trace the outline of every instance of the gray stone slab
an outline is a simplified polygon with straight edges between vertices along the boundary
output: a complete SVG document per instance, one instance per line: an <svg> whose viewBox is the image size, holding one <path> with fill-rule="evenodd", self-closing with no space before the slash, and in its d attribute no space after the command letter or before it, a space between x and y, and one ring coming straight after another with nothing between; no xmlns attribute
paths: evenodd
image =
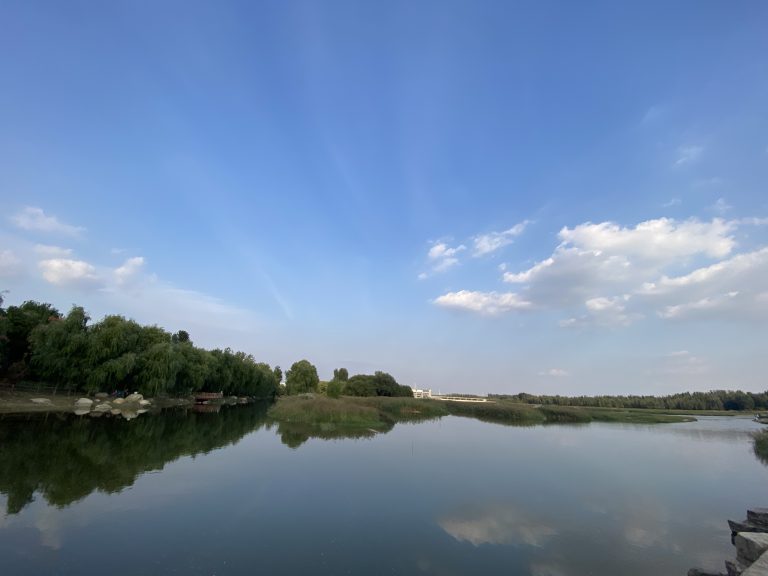
<svg viewBox="0 0 768 576"><path fill-rule="evenodd" d="M764 533L741 532L737 534L734 540L734 544L736 548L737 555L737 559L744 564L750 564L758 560L768 549L768 534Z"/></svg>
<svg viewBox="0 0 768 576"><path fill-rule="evenodd" d="M763 526L768 526L768 508L756 508L747 510L747 521L751 523Z"/></svg>
<svg viewBox="0 0 768 576"><path fill-rule="evenodd" d="M741 576L768 576L768 554L763 554L761 557L744 571Z"/></svg>

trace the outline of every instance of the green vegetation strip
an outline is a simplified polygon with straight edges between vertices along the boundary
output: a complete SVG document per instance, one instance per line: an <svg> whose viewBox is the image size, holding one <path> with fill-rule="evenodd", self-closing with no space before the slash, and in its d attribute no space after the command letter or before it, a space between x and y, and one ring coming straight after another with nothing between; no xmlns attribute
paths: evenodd
<svg viewBox="0 0 768 576"><path fill-rule="evenodd" d="M510 425L530 425L554 423L616 422L650 424L694 421L692 416L672 415L640 410L613 410L573 407L548 406L536 407L529 405L503 401L499 402L471 403L405 398L369 397L360 398L344 397L336 399L313 395L282 397L270 409L268 414L271 420L278 424L300 424L310 427L324 427L328 430L363 428L378 431L389 430L395 423L430 420L450 415L474 418L482 421Z"/></svg>

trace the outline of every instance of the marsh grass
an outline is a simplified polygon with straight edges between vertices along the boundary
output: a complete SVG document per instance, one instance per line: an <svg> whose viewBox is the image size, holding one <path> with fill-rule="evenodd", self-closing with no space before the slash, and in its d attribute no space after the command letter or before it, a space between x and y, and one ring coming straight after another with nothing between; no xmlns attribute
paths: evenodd
<svg viewBox="0 0 768 576"><path fill-rule="evenodd" d="M311 436L329 438L355 435L356 431L369 432L382 432L390 430L396 423L420 422L442 418L449 415L476 419L485 422L513 426L529 426L554 423L585 424L592 422L617 422L647 424L693 421L692 417L657 413L652 411L555 406L539 406L507 401L472 403L398 397L343 397L336 399L318 395L281 397L269 410L268 418L287 432L291 427L296 434L296 439Z"/></svg>
<svg viewBox="0 0 768 576"><path fill-rule="evenodd" d="M336 426L355 428L386 428L387 424L382 418L381 412L374 407L362 405L355 402L349 402L344 399L335 399L322 396L291 396L282 398L271 407L268 412L269 418L274 421L310 425L332 424Z"/></svg>

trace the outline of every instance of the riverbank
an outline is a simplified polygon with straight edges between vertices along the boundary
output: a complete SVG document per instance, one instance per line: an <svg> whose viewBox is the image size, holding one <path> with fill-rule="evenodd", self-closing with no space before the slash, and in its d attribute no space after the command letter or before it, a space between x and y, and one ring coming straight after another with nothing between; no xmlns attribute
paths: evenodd
<svg viewBox="0 0 768 576"><path fill-rule="evenodd" d="M111 403L115 401L106 396L87 397L74 395L50 394L21 391L0 390L0 414L14 414L56 412L73 412L84 409L83 403L78 407L78 401L83 398L87 398L93 402L92 407L101 403L109 403L112 409ZM147 409L161 409L194 404L193 398L157 398L147 400L151 403L143 407Z"/></svg>

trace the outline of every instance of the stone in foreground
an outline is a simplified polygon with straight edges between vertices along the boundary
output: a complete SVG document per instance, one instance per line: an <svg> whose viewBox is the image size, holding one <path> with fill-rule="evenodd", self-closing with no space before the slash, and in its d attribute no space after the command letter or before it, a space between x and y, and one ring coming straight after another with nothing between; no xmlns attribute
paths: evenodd
<svg viewBox="0 0 768 576"><path fill-rule="evenodd" d="M768 534L762 533L738 533L734 539L734 543L737 553L737 559L744 564L750 564L757 561L768 549Z"/></svg>
<svg viewBox="0 0 768 576"><path fill-rule="evenodd" d="M764 554L740 575L742 576L768 576L768 554Z"/></svg>
<svg viewBox="0 0 768 576"><path fill-rule="evenodd" d="M768 508L756 508L747 510L747 522L759 526L764 527L768 529Z"/></svg>

